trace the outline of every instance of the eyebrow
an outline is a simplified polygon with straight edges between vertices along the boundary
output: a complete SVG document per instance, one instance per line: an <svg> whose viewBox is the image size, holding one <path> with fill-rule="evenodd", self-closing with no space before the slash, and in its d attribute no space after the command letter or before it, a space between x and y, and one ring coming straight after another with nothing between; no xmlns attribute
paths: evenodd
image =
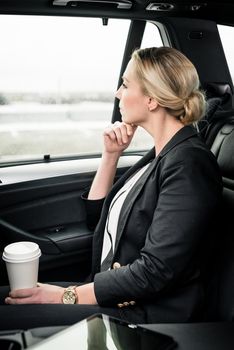
<svg viewBox="0 0 234 350"><path fill-rule="evenodd" d="M122 76L122 80L126 80L128 82L130 81L124 76Z"/></svg>

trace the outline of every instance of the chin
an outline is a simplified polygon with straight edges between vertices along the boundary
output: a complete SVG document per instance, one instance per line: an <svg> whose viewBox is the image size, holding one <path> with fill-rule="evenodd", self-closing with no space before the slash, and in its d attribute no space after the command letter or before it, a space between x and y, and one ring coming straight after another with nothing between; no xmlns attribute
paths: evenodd
<svg viewBox="0 0 234 350"><path fill-rule="evenodd" d="M135 124L136 120L135 118L130 118L132 117L125 115L127 114L121 113L122 119L123 122L127 124Z"/></svg>
<svg viewBox="0 0 234 350"><path fill-rule="evenodd" d="M131 124L131 122L127 117L122 114L122 121L127 124Z"/></svg>

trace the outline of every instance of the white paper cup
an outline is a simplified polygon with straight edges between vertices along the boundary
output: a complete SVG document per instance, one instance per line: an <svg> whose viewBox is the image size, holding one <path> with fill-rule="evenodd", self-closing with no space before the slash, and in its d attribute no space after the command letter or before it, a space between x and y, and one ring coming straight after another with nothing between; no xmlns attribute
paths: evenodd
<svg viewBox="0 0 234 350"><path fill-rule="evenodd" d="M5 261L7 270L10 287L11 290L29 288L36 287L38 278L39 258L41 255L41 251L37 243L31 242L23 241L19 242L13 243L5 247L2 258Z"/></svg>

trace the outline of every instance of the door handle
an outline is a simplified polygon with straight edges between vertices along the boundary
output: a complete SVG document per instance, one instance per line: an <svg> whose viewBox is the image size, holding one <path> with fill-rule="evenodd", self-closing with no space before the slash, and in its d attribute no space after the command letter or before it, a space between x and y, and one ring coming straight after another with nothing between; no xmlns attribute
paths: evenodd
<svg viewBox="0 0 234 350"><path fill-rule="evenodd" d="M5 235L5 240L3 241L7 241L10 243L18 241L31 241L37 243L40 247L41 251L46 254L60 254L61 252L60 250L54 242L48 238L40 237L38 237L30 233L15 226L0 218L0 231L2 236Z"/></svg>

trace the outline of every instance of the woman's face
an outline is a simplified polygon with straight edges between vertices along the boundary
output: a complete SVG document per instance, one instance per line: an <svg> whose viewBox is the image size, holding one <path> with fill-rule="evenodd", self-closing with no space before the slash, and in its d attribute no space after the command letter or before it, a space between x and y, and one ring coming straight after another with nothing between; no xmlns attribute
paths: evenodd
<svg viewBox="0 0 234 350"><path fill-rule="evenodd" d="M121 113L123 122L130 124L141 125L146 120L146 116L148 111L148 103L149 97L143 94L140 84L135 74L134 67L134 61L130 60L124 73L123 78L123 82L122 84L116 93L116 97L120 100L119 104L120 112Z"/></svg>

